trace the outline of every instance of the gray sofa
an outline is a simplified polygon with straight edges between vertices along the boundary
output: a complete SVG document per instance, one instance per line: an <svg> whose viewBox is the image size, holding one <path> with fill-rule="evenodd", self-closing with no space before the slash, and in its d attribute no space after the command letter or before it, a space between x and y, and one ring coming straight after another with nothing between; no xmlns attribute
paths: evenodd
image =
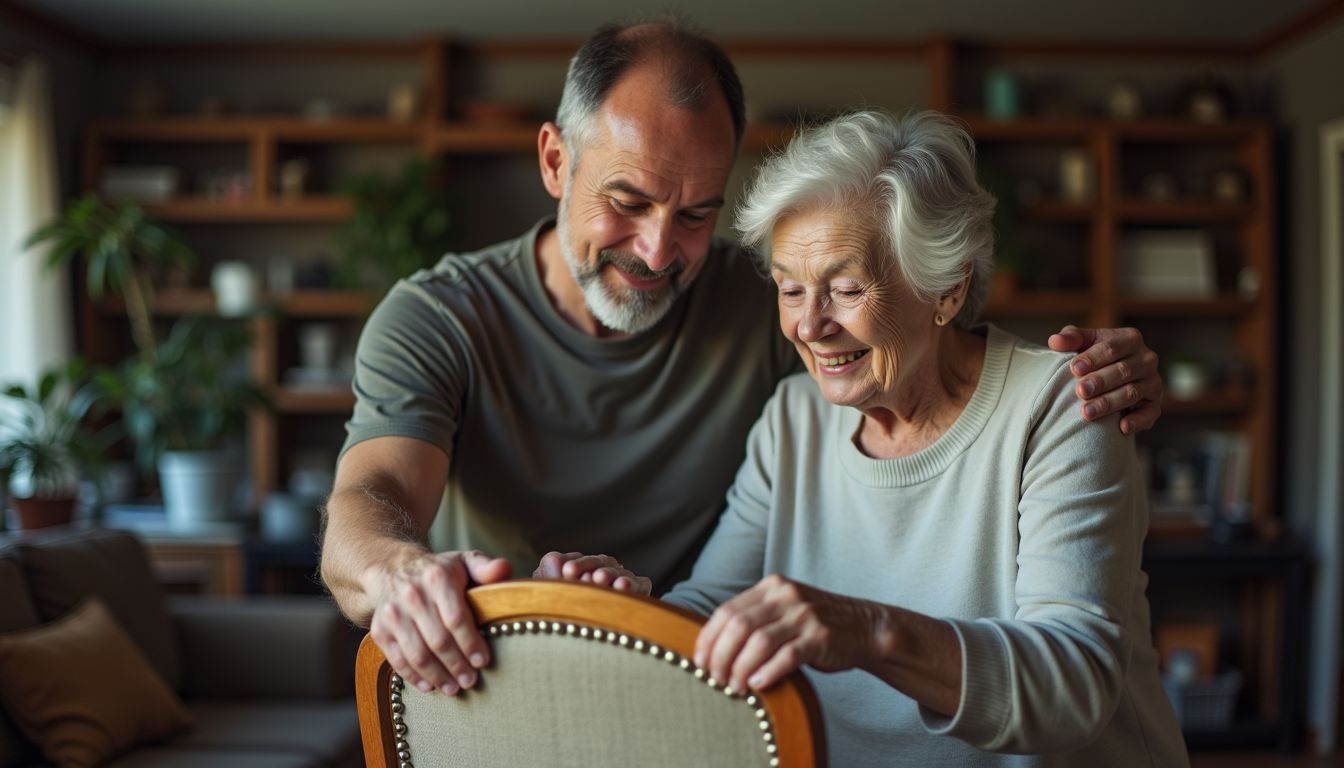
<svg viewBox="0 0 1344 768"><path fill-rule="evenodd" d="M138 747L109 763L118 768L161 766L289 768L363 765L353 688L352 632L329 601L318 597L258 598L230 601L196 597L165 598L139 540L127 532L87 529L0 536L0 633L21 629L57 619L91 593L100 597L157 671L180 696L195 719L195 727L165 743ZM18 730L7 713L0 713L0 767L42 765L41 754Z"/></svg>

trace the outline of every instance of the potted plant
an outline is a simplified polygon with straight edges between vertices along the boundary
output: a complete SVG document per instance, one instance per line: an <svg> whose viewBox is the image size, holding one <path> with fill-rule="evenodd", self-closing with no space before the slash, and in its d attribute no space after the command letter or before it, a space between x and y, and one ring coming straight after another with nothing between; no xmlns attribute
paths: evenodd
<svg viewBox="0 0 1344 768"><path fill-rule="evenodd" d="M997 200L992 221L995 232L995 267L991 278L990 295L998 299L1010 297L1017 293L1028 274L1031 258L1029 247L1023 243L1018 233L1018 225L1024 214L1022 206L1013 190L1014 185L1009 174L988 165L982 165L980 172L981 183Z"/></svg>
<svg viewBox="0 0 1344 768"><path fill-rule="evenodd" d="M152 354L128 358L118 371L105 373L100 382L121 408L125 429L134 444L137 463L145 473L157 470L170 526L188 529L232 517L232 498L238 475L237 463L227 448L229 440L241 433L248 409L268 405L267 397L238 364L243 352L250 346L251 336L240 322L218 318L190 317L179 320Z"/></svg>
<svg viewBox="0 0 1344 768"><path fill-rule="evenodd" d="M96 474L107 441L87 430L82 421L101 397L100 389L90 381L83 362L76 360L63 370L45 373L35 388L12 384L0 393L0 475L18 514L20 526L25 530L67 524L72 520L79 481Z"/></svg>
<svg viewBox="0 0 1344 768"><path fill-rule="evenodd" d="M397 280L419 269L431 266L449 250L450 223L448 198L435 183L428 163L420 158L408 162L399 173L391 176L375 173L350 178L340 185L340 191L353 200L354 212L338 233L338 255L336 281L343 286L383 291Z"/></svg>
<svg viewBox="0 0 1344 768"><path fill-rule="evenodd" d="M96 299L109 289L123 297L137 352L118 367L97 376L101 388L120 409L124 430L133 443L138 466L145 475L157 470L170 526L183 527L229 518L237 468L224 445L242 429L247 409L266 402L262 393L236 364L251 338L240 323L216 318L185 318L175 323L167 337L160 342L151 321L153 275L191 264L195 257L185 244L148 219L133 202L110 206L91 194L75 202L58 220L38 230L28 239L28 245L49 244L48 265L59 266L82 254L86 261L88 293Z"/></svg>

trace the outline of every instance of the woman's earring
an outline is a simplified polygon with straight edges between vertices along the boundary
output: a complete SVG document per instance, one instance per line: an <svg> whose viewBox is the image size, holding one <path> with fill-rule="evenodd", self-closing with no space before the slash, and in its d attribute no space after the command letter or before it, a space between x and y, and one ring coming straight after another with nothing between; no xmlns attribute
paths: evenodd
<svg viewBox="0 0 1344 768"><path fill-rule="evenodd" d="M936 325L940 326L944 326L947 321L945 317L942 313L936 313L934 319Z"/></svg>

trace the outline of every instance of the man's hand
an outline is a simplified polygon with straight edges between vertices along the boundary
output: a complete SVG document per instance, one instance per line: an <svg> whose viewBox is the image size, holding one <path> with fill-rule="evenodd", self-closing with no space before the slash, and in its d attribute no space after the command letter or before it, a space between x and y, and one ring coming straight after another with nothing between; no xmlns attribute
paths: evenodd
<svg viewBox="0 0 1344 768"><path fill-rule="evenodd" d="M512 572L509 562L501 558L491 558L478 551L424 554L394 567L390 573L376 566L368 577L380 585L369 593L381 595L370 625L370 633L394 669L408 683L425 692L437 689L449 695L473 686L478 680L477 670L489 664L489 649L477 630L475 618L464 595L470 583L492 583L507 580Z"/></svg>
<svg viewBox="0 0 1344 768"><path fill-rule="evenodd" d="M1164 387L1158 369L1158 355L1145 345L1141 333L1133 328L1105 329L1087 329L1069 325L1049 338L1048 345L1055 351L1079 353L1071 364L1071 371L1079 380L1075 391L1082 402L1082 412L1085 419L1092 421L1114 412L1124 413L1119 425L1122 432L1129 435L1151 428L1160 416Z"/></svg>
<svg viewBox="0 0 1344 768"><path fill-rule="evenodd" d="M606 555L585 555L578 552L562 553L553 551L543 556L533 578L582 581L617 590L647 595L651 594L651 579L639 576L628 570L616 558Z"/></svg>

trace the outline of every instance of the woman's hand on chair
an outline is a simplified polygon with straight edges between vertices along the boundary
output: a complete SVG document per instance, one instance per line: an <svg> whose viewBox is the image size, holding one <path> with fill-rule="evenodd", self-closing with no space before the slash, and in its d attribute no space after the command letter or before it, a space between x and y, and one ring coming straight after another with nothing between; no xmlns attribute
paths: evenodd
<svg viewBox="0 0 1344 768"><path fill-rule="evenodd" d="M737 692L768 688L805 664L827 673L863 666L870 656L875 628L881 625L877 605L862 600L828 592L773 574L720 606L701 630L695 647L695 663Z"/></svg>
<svg viewBox="0 0 1344 768"><path fill-rule="evenodd" d="M608 555L587 555L577 552L562 553L553 551L544 555L533 575L534 578L578 581L590 583L620 591L649 595L651 591L651 579L637 575L623 566L617 559Z"/></svg>

